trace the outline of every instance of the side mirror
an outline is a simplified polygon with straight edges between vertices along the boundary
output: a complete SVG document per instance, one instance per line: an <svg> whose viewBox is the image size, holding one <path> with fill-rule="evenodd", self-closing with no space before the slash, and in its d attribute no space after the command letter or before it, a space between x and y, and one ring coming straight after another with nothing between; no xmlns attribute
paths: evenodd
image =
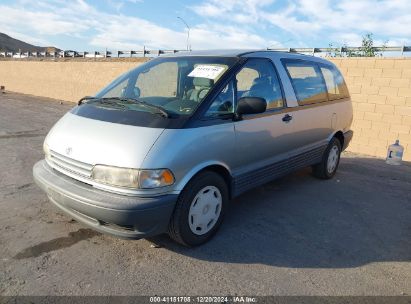
<svg viewBox="0 0 411 304"><path fill-rule="evenodd" d="M262 113L266 111L267 104L264 98L256 97L243 97L238 100L237 113L240 116L244 114L255 114Z"/></svg>
<svg viewBox="0 0 411 304"><path fill-rule="evenodd" d="M136 87L134 87L133 90L134 98L139 98L141 93L141 92L140 88Z"/></svg>

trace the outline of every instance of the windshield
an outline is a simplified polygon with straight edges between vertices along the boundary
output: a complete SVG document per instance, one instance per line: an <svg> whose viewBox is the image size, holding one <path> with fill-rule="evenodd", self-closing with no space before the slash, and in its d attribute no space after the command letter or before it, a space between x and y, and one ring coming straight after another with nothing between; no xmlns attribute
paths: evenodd
<svg viewBox="0 0 411 304"><path fill-rule="evenodd" d="M122 110L143 111L158 114L166 113L184 115L191 115L199 105L213 88L225 72L235 63L237 59L233 57L188 57L175 57L154 59L121 76L110 84L96 95L97 98L90 100L89 104L93 104L100 107L110 108Z"/></svg>

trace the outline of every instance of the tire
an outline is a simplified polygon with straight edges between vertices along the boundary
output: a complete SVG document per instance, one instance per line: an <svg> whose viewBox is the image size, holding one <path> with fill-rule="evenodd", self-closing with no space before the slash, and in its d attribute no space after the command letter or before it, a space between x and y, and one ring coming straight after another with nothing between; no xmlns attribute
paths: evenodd
<svg viewBox="0 0 411 304"><path fill-rule="evenodd" d="M334 137L330 142L328 146L323 155L322 160L319 164L312 166L314 176L321 179L331 179L335 174L338 168L339 163L340 159L341 149L341 144L338 139Z"/></svg>
<svg viewBox="0 0 411 304"><path fill-rule="evenodd" d="M217 231L221 224L228 205L228 188L226 182L219 174L210 171L206 171L198 174L188 183L178 198L172 217L169 224L168 233L173 240L187 247L198 246L208 241Z"/></svg>

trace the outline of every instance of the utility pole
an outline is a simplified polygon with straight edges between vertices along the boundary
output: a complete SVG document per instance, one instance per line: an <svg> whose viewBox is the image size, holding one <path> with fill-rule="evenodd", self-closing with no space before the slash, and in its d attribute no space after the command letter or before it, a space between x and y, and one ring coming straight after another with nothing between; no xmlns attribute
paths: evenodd
<svg viewBox="0 0 411 304"><path fill-rule="evenodd" d="M190 35L190 28L187 23L183 18L179 17L176 17L179 19L184 23L187 29L187 51L191 51L191 48L189 43Z"/></svg>

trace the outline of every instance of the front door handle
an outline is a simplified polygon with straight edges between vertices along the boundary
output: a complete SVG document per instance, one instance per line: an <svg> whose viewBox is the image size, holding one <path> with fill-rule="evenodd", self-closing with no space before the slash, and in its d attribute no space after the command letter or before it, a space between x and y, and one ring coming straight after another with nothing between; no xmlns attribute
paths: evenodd
<svg viewBox="0 0 411 304"><path fill-rule="evenodd" d="M287 114L282 118L282 122L283 121L287 123L292 120L293 117L291 115Z"/></svg>

